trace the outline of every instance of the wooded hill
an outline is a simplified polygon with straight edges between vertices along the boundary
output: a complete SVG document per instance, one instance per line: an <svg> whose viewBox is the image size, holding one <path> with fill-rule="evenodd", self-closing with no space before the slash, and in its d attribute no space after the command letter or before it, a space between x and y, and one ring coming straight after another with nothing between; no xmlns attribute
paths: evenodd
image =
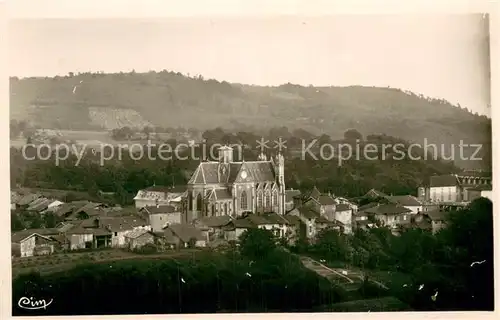
<svg viewBox="0 0 500 320"><path fill-rule="evenodd" d="M489 168L491 155L491 119L471 113L465 108L455 106L444 100L433 99L398 89L354 86L350 87L318 87L287 84L275 87L250 86L186 76L179 73L163 71L162 72L105 74L96 73L71 74L66 77L10 79L11 118L19 120L25 119L42 128L83 130L110 129L126 125L135 126L187 127L205 130L220 126L225 129L251 132L278 126L285 126L291 129L301 128L316 134L327 134L333 138L342 137L346 129L355 128L364 135L375 134L385 134L421 144L428 143L443 144L447 151L453 143L456 147L461 143L484 144L481 154L488 161L457 161L458 165L468 168L481 166ZM472 153L472 149L466 150L465 155Z"/></svg>

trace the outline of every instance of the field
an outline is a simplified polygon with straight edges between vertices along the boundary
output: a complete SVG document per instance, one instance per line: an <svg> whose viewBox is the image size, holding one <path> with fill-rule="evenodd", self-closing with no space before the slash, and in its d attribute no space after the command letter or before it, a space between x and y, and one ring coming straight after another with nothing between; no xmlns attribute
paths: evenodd
<svg viewBox="0 0 500 320"><path fill-rule="evenodd" d="M140 254L118 249L106 249L106 250L83 252L60 253L44 256L37 256L20 258L18 257L12 259L12 277L14 278L18 275L32 271L36 271L42 274L57 272L69 269L79 264L86 263L105 263L122 260L150 259L169 259L177 257L184 257L192 255L201 250L193 249L188 249L180 251L169 251L158 254Z"/></svg>
<svg viewBox="0 0 500 320"><path fill-rule="evenodd" d="M65 141L68 140L74 141L79 144L83 144L89 147L100 147L106 144L113 145L115 146L119 144L130 144L136 142L126 141L119 141L112 139L108 131L72 130L53 130L61 133L60 139ZM10 142L11 147L20 148L25 145L27 139L11 139Z"/></svg>

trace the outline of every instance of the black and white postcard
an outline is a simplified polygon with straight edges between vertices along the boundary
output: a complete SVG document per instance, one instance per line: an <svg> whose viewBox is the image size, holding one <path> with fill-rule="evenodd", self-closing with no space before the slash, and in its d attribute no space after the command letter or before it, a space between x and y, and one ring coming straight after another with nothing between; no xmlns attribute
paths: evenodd
<svg viewBox="0 0 500 320"><path fill-rule="evenodd" d="M355 313L405 312L482 311L492 316L495 306L493 190L492 79L493 53L491 5L478 12L328 12L305 2L274 4L284 12L258 13L261 1L245 4L252 14L231 10L231 3L217 0L204 14L190 14L190 8L174 15L175 8L155 1L61 1L57 6L46 1L26 1L26 8L12 1L8 21L9 168L10 214L5 213L6 274L4 295L12 297L6 310L14 316L125 316L242 313ZM191 1L199 12L213 1ZM123 3L114 9L110 2Z"/></svg>

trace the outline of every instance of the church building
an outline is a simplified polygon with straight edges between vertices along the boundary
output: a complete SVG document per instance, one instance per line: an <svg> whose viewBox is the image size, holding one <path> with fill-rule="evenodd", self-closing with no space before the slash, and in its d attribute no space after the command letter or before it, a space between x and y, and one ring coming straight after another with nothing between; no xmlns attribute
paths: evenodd
<svg viewBox="0 0 500 320"><path fill-rule="evenodd" d="M187 208L186 222L205 217L229 215L227 216L238 217L246 213L260 213L273 212L283 215L285 211L284 157L280 153L274 158L269 159L262 153L257 161L233 161L233 149L228 146L223 146L218 149L218 161L207 161L201 162L193 174L187 185Z"/></svg>

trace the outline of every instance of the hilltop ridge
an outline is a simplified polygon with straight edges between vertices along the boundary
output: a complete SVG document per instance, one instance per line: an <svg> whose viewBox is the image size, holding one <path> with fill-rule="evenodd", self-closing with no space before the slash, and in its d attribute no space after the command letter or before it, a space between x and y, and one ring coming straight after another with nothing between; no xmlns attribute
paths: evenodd
<svg viewBox="0 0 500 320"><path fill-rule="evenodd" d="M166 71L156 72L152 71L145 73L86 73L50 78L10 78L11 119L27 120L42 128L78 130L109 130L125 126L189 127L204 130L220 127L236 131L241 130L252 131L284 126L293 129L304 129L318 135L325 133L334 138L341 137L346 130L354 127L364 135L383 133L421 144L427 143L442 144L447 151L451 145L459 146L460 142L485 145L481 153L484 158L491 158L491 119L470 112L441 99L434 99L400 89L356 86L344 87L320 87L295 85L290 83L275 87L232 84L225 81L205 80L202 76L190 77L178 73ZM471 162L459 161L462 167L471 167ZM490 159L481 165L489 166Z"/></svg>

